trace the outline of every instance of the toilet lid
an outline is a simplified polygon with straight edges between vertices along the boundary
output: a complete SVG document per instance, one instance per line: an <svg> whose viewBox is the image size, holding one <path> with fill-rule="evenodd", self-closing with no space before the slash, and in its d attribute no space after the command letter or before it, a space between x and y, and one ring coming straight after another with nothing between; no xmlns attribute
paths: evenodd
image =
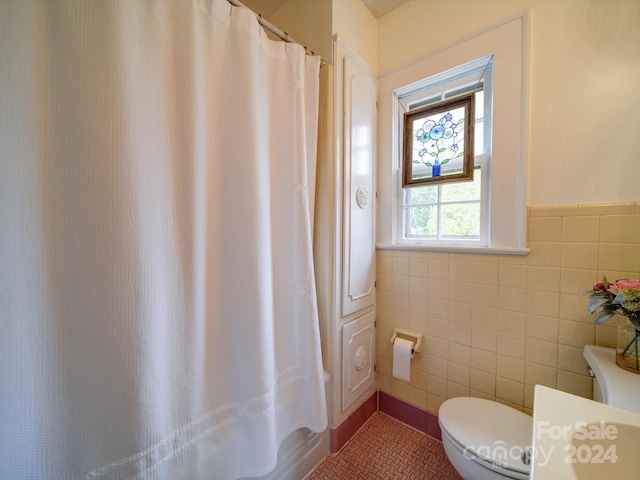
<svg viewBox="0 0 640 480"><path fill-rule="evenodd" d="M478 456L509 469L524 473L530 472L530 466L524 464L520 457L521 452L532 445L532 436L533 422L532 418L524 413L502 404L480 398L466 397L457 397L445 401L440 407L438 416L440 425L463 449L467 453Z"/></svg>

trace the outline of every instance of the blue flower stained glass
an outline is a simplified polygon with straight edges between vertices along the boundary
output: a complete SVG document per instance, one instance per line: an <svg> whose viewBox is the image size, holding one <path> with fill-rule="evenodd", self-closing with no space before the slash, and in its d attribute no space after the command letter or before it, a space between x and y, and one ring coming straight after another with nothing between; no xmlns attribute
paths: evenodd
<svg viewBox="0 0 640 480"><path fill-rule="evenodd" d="M473 170L472 166L473 150L474 95L473 93L405 113L404 123L404 141L403 186L410 186L428 183L435 183L473 179Z"/></svg>

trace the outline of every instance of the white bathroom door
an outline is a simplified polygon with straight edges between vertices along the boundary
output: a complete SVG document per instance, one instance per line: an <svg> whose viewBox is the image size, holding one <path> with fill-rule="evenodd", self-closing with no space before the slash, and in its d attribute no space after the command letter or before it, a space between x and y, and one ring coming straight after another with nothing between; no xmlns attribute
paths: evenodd
<svg viewBox="0 0 640 480"><path fill-rule="evenodd" d="M344 77L344 141L343 264L342 313L343 317L373 305L375 300L375 175L375 132L376 110L376 83L371 73L359 62L346 53L343 57Z"/></svg>

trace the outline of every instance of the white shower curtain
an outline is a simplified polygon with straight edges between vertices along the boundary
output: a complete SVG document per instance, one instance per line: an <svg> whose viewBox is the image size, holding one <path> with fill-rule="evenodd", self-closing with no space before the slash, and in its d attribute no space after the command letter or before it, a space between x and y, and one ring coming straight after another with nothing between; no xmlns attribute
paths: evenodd
<svg viewBox="0 0 640 480"><path fill-rule="evenodd" d="M87 0L0 1L0 479L223 479L266 474L274 467L279 443L291 432L302 427L321 432L327 424L319 338L311 238L317 132L319 58L305 55L302 47L269 40L249 10L230 6L226 0L191 1Z"/></svg>

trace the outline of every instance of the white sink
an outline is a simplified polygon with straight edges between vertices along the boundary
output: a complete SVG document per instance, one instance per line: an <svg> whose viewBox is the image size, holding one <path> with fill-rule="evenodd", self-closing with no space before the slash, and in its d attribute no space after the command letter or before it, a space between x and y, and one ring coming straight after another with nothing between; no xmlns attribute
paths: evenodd
<svg viewBox="0 0 640 480"><path fill-rule="evenodd" d="M531 478L535 480L578 479L582 480L623 479L640 479L640 415L634 413L536 384L534 396L534 420Z"/></svg>

